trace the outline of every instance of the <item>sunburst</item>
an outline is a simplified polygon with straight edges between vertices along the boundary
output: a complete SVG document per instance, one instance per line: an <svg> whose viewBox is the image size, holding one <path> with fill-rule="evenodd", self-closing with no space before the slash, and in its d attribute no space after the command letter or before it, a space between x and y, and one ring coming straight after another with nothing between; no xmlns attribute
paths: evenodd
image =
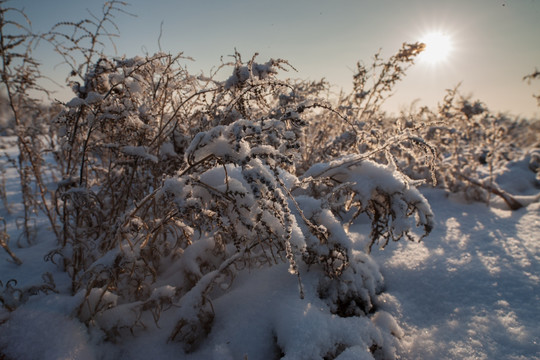
<svg viewBox="0 0 540 360"><path fill-rule="evenodd" d="M451 53L453 49L453 44L451 36L442 32L430 32L425 35L420 41L426 45L425 50L421 53L419 59L433 65L446 61Z"/></svg>

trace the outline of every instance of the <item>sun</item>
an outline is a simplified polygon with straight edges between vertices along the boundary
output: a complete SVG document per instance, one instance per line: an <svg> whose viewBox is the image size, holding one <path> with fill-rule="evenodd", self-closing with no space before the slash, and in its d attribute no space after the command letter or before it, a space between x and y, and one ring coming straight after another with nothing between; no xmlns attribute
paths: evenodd
<svg viewBox="0 0 540 360"><path fill-rule="evenodd" d="M453 44L451 36L445 33L437 31L438 32L432 32L425 34L421 40L426 46L425 50L420 54L419 59L429 64L434 65L438 64L447 60L453 49Z"/></svg>

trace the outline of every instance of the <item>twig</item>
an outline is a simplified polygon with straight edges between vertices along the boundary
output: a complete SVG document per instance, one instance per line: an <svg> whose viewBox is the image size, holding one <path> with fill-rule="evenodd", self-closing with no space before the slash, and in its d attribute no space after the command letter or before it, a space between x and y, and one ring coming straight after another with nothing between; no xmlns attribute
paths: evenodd
<svg viewBox="0 0 540 360"><path fill-rule="evenodd" d="M500 196L505 202L511 210L518 210L524 206L519 202L512 196L500 189L496 187L491 184L483 184L478 181L460 173L457 174L457 175L474 185L480 187L493 194Z"/></svg>
<svg viewBox="0 0 540 360"><path fill-rule="evenodd" d="M17 265L22 265L23 262L15 255L9 247L7 243L7 239L9 239L9 236L6 231L6 224L5 219L1 218L0 217L1 220L4 224L4 228L2 232L0 232L0 245L10 256Z"/></svg>

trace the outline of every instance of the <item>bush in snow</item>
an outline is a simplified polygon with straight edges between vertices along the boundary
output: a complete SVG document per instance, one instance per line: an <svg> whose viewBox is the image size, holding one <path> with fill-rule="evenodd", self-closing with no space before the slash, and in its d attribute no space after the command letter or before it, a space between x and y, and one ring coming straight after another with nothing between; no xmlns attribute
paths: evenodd
<svg viewBox="0 0 540 360"><path fill-rule="evenodd" d="M83 255L88 264L80 274L79 283L86 287L77 315L90 326L98 326L113 340L126 329L135 331L151 317L157 324L164 310L177 319L169 334L169 340L182 342L188 351L194 350L210 330L214 314L211 304L227 288L242 269L254 269L283 262L289 263L289 272L298 278L299 296L304 297L302 270L319 273L318 296L327 302L329 311L341 316L365 316L375 313L375 300L382 287L382 278L377 268L366 253L376 241L382 239L381 248L391 239L414 238L411 228L421 226L425 235L431 230L432 216L429 206L407 178L391 167L379 165L361 157L349 156L314 165L299 178L295 174L295 160L298 155L298 143L306 126L296 110L290 109L281 118L239 119L227 125L219 125L196 135L186 149L182 168L163 183L162 187L142 199L136 207L123 215L123 227L119 227L114 246L88 252ZM363 214L372 222L371 240L363 248L350 240L342 219L347 217L351 220ZM383 345L368 339L362 339L372 349L384 349ZM157 219L156 207L170 210ZM393 345L385 344L384 354L392 354ZM68 242L65 251L74 247ZM156 217L150 224L149 214ZM416 213L416 225L411 218ZM362 345L341 343L346 346Z"/></svg>
<svg viewBox="0 0 540 360"><path fill-rule="evenodd" d="M449 91L439 109L438 114L432 114L428 111L424 115L431 119L429 125L423 128L422 133L423 138L436 145L437 157L437 176L440 183L449 191L463 193L468 199L489 202L492 194L499 195L508 207L515 210L523 206L511 194L502 190L495 180L497 173L503 169L508 162L517 160L538 143L538 122L514 119L501 114L494 114L483 104L479 101L472 101L459 93L458 87Z"/></svg>
<svg viewBox="0 0 540 360"><path fill-rule="evenodd" d="M73 291L78 289L79 273L88 269L89 265L116 244L116 240L123 237L119 232L131 219L124 219L124 214L160 186L163 175L170 175L184 165L184 152L197 132L234 121L244 114L253 115L265 107L266 100L281 84L271 77L284 61L272 61L262 66L251 61L245 66L241 64L239 54L230 80L219 83L210 78L190 76L179 64L180 56L158 54L152 57L110 60L103 58L90 68L83 85L76 85L77 96L67 103L55 122L59 136L55 154L60 166L62 179L56 194L56 204L63 224L62 245L74 248L64 255L64 264L73 277ZM160 218L169 212L167 205L151 209L152 214L146 213L144 218ZM81 257L87 245L82 239L93 238L96 251ZM245 72L253 77L237 77ZM242 69L250 67L255 73Z"/></svg>

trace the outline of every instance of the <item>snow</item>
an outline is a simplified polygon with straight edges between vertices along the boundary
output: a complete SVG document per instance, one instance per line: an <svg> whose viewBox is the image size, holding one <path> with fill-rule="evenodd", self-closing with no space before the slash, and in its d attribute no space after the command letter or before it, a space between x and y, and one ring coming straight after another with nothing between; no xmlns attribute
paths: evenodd
<svg viewBox="0 0 540 360"><path fill-rule="evenodd" d="M235 87L245 82L252 77L261 80L269 78L277 73L276 68L277 61L271 60L266 63L262 64L254 63L251 66L251 74L248 66L242 66L236 67L233 73L225 82L225 88L228 89Z"/></svg>
<svg viewBox="0 0 540 360"><path fill-rule="evenodd" d="M34 243L16 245L20 231L15 224L21 209L17 174L1 156L0 165L5 167L6 191L11 213L0 204L0 214L6 221L10 247L23 262L22 267L13 263L6 252L0 250L0 296L7 296L7 281L16 278L18 288L44 284L42 274L49 272L53 276L58 294L41 292L30 297L13 312L0 308L0 358L13 359L219 359L258 359L279 358L286 352L286 359L321 359L328 354L340 360L373 358L364 339L372 335L385 346L388 357L394 352L402 359L540 359L540 203L533 201L527 206L516 211L507 210L500 204L469 203L457 196L449 196L442 190L423 187L420 194L413 190L409 196L426 196L432 209L421 209L423 214L434 214L432 233L420 242L402 241L390 244L383 251L374 247L370 255L354 251L363 266L382 272L383 279L367 279L375 282L364 287L374 291L383 280L384 291L377 301L378 311L372 317L360 316L342 317L329 313L329 303L318 296L318 276L303 265L299 269L305 298L300 297L297 276L289 274L287 263L239 272L230 288L214 289L219 295L211 305L215 315L211 332L192 353L186 354L180 344L162 341L184 310L180 308L165 312L158 328L153 322L117 343L104 342L105 334L96 328L89 329L75 317L82 295L69 296L70 278L52 263L44 260L44 256L55 247L55 241L42 220L38 221L38 231ZM358 244L357 249L362 251L370 226L360 221L350 226L350 233L340 237ZM536 196L531 190L531 179L522 177L515 183L503 173L500 187L523 187L521 195ZM307 217L316 216L320 202L308 197L299 197ZM174 293L175 287L163 284L154 290L151 299L156 300ZM154 160L143 148L124 148L125 153ZM200 253L210 248L211 238L185 250ZM386 170L365 162L361 167L373 176ZM235 177L237 170L229 167L230 187L244 187ZM116 319L124 318L129 322L129 308L115 307ZM348 347L339 354L329 354L336 341L344 342ZM177 192L182 192L178 180L170 179L168 187ZM95 293L89 299L103 295L109 303L116 301L115 295ZM309 176L329 169L320 165L310 170ZM531 162L526 159L513 165L523 170ZM221 149L219 134L212 146L214 152ZM181 265L198 272L199 266L186 262ZM203 149L194 159L203 159L209 149ZM284 182L291 185L295 179L284 175ZM208 176L225 170L221 167L208 172ZM196 301L198 288L193 288L193 298L184 299ZM396 184L382 183L378 186L392 187ZM329 220L325 227L337 226ZM360 272L349 276L363 276Z"/></svg>
<svg viewBox="0 0 540 360"><path fill-rule="evenodd" d="M75 97L70 100L70 101L66 103L66 106L69 108L73 108L81 106L85 104L86 104L85 100L78 97Z"/></svg>
<svg viewBox="0 0 540 360"><path fill-rule="evenodd" d="M157 157L153 155L148 153L144 146L123 146L121 150L126 154L129 155L149 160L155 163L159 162Z"/></svg>
<svg viewBox="0 0 540 360"><path fill-rule="evenodd" d="M442 191L424 191L436 215L436 223L432 234L421 244L399 242L390 253L373 251L372 255L379 261L386 284L386 291L396 297L401 306L397 318L405 331L402 356L407 359L540 359L540 276L540 204L536 203L517 211L493 209L479 203L465 204L447 198Z"/></svg>
<svg viewBox="0 0 540 360"><path fill-rule="evenodd" d="M78 321L72 319L56 308L53 297L40 305L28 305L15 312L9 322L0 329L2 350L8 358L35 360L45 359L71 359L90 360L96 358L96 351L91 342L85 326Z"/></svg>

